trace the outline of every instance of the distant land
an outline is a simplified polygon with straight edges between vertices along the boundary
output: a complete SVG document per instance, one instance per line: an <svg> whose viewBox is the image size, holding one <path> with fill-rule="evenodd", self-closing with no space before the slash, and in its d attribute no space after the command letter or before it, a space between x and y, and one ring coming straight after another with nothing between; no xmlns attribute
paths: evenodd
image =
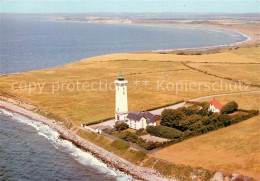
<svg viewBox="0 0 260 181"><path fill-rule="evenodd" d="M192 26L200 27L217 28L226 29L239 32L247 36L250 36L251 40L250 42L259 42L260 32L259 34L260 24L260 13L231 14L227 13L89 13L85 14L69 14L65 15L59 14L51 20L56 21L77 22L86 23L109 23L142 24L154 24L169 25Z"/></svg>
<svg viewBox="0 0 260 181"><path fill-rule="evenodd" d="M169 179L188 180L247 180L260 179L260 170L259 115L235 124L179 142L173 142L158 149L141 151L129 144L129 140L119 141L106 134L99 134L89 130L84 125L94 128L97 123L104 123L114 118L115 108L115 90L80 91L75 89L60 89L53 92L53 83L60 83L68 87L69 83L88 82L93 86L97 81L104 80L108 83L113 83L118 76L120 71L129 83L127 88L129 104L129 112L136 110L155 110L179 103L190 104L192 100L208 102L216 97L224 105L231 101L236 101L239 106L237 110L242 117L249 109L259 113L260 87L259 71L260 67L260 14L232 14L158 13L139 13L135 14L127 13L112 14L108 13L89 13L87 14L58 14L50 15L50 21L72 23L70 22L89 23L117 23L174 25L223 29L239 32L249 37L248 41L236 43L224 48L220 47L203 50L190 50L182 49L110 54L87 58L63 66L21 73L0 76L0 107L7 110L18 113L45 124L59 132L61 138L71 141L81 148L91 153L106 163L140 180L165 180ZM205 87L201 89L176 91L172 90L158 89L158 82L164 82L164 86L172 85L167 83L189 82L199 84L205 82L212 83L221 83L209 91ZM222 83L230 85L243 82L242 90L234 89L222 89ZM129 128L121 132L139 137L142 133ZM141 83L138 86L133 83L137 80ZM202 119L200 118L198 126L202 125ZM148 80L149 86L142 83ZM44 85L44 89L40 89L40 85ZM235 116L233 111L229 116ZM161 124L160 114L158 123ZM28 84L36 82L40 84Z"/></svg>

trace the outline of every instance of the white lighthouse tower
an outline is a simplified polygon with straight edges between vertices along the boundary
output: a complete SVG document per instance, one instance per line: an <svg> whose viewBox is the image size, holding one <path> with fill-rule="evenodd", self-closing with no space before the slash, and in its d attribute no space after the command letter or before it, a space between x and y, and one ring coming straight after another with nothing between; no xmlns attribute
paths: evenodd
<svg viewBox="0 0 260 181"><path fill-rule="evenodd" d="M115 79L116 98L115 109L115 122L125 120L128 114L128 108L127 91L127 87L128 81L124 79L124 78L121 74L116 81Z"/></svg>

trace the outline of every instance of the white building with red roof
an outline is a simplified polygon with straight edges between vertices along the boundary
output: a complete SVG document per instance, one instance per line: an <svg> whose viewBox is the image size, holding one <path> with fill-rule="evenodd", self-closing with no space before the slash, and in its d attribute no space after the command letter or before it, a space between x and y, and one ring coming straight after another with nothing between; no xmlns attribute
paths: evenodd
<svg viewBox="0 0 260 181"><path fill-rule="evenodd" d="M214 99L210 101L210 105L209 106L208 111L210 111L214 113L220 113L221 109L222 109L222 105L221 104L218 100Z"/></svg>

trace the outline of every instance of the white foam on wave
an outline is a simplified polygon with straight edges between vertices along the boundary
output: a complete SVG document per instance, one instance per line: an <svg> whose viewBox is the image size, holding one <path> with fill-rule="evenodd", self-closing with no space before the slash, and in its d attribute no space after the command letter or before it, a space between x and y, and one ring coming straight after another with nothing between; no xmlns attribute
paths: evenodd
<svg viewBox="0 0 260 181"><path fill-rule="evenodd" d="M101 172L101 173L105 173L116 177L116 179L121 181L129 180L133 180L133 177L122 172L118 170L113 167L107 165L95 157L90 153L82 150L74 145L72 142L65 140L59 138L60 134L56 131L53 130L48 126L40 122L34 121L23 116L15 113L12 113L3 109L0 109L0 110L3 114L8 116L12 115L13 119L20 122L21 123L26 124L36 129L39 135L49 140L50 143L58 150L68 154L74 159L83 165L91 166L95 168Z"/></svg>
<svg viewBox="0 0 260 181"><path fill-rule="evenodd" d="M7 116L12 117L14 115L12 113L4 109L1 109L0 107L0 113L1 113Z"/></svg>

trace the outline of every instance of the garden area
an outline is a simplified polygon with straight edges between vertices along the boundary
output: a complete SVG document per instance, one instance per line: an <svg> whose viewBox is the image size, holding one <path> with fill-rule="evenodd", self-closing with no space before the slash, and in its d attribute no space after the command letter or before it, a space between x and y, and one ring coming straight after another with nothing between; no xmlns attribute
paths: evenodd
<svg viewBox="0 0 260 181"><path fill-rule="evenodd" d="M134 143L134 144L147 150L151 150L160 147L164 147L172 144L177 143L195 136L201 135L209 132L215 130L246 120L259 114L259 110L249 110L239 109L238 105L235 101L231 101L224 105L219 113L214 113L208 110L209 106L209 102L191 102L189 107L183 107L176 109L165 109L161 115L161 119L157 122L157 126L147 126L146 130L142 129L138 130L129 129L127 123L120 123L115 126L115 128L111 129L103 130L107 133L128 142ZM162 141L153 141L144 139L144 135L150 135L148 136L163 138Z"/></svg>

